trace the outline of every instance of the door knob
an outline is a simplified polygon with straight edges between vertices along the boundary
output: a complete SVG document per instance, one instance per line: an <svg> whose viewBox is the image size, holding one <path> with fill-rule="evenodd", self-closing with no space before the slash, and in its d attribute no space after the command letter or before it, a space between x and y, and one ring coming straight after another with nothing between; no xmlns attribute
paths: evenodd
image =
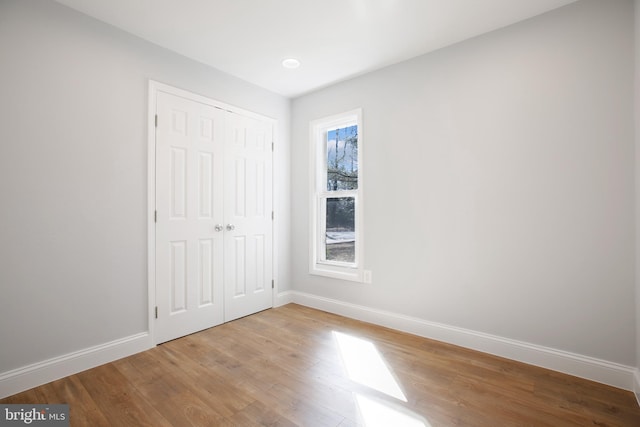
<svg viewBox="0 0 640 427"><path fill-rule="evenodd" d="M216 224L214 228L216 232L219 232L223 230L223 225L221 224Z"/></svg>
<svg viewBox="0 0 640 427"><path fill-rule="evenodd" d="M228 224L226 227L227 230L229 231L233 231L235 228L236 227L232 224Z"/></svg>

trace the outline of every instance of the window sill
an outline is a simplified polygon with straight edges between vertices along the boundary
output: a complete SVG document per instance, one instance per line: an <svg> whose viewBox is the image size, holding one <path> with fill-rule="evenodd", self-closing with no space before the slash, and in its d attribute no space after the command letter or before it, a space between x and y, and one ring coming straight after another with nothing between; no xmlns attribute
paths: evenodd
<svg viewBox="0 0 640 427"><path fill-rule="evenodd" d="M310 269L310 274L355 282L364 283L362 269L319 264L313 264Z"/></svg>

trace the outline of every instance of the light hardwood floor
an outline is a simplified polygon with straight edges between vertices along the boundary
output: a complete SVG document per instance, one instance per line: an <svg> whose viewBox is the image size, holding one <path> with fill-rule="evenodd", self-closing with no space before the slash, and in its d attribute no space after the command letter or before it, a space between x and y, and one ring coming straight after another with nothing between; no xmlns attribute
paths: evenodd
<svg viewBox="0 0 640 427"><path fill-rule="evenodd" d="M422 426L640 426L640 410L632 393L570 376L380 327L297 305L289 305L269 310L166 343L155 348L3 399L0 403L69 403L72 426L252 426L256 425L301 426L341 426L378 425L387 427Z"/></svg>

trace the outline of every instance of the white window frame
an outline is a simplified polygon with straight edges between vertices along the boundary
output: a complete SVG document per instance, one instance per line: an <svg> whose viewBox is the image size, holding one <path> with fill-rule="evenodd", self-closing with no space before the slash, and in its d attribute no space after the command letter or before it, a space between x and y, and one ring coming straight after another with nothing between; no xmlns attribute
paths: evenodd
<svg viewBox="0 0 640 427"><path fill-rule="evenodd" d="M310 123L310 192L311 198L310 205L310 274L318 275L358 282L363 282L364 270L364 255L363 250L364 244L363 199L363 140L362 109L355 109L347 112L315 120ZM354 190L347 190L327 191L326 136L328 131L349 126L357 124L358 132L358 188ZM354 197L355 206L355 263L349 263L324 260L326 228L326 198Z"/></svg>

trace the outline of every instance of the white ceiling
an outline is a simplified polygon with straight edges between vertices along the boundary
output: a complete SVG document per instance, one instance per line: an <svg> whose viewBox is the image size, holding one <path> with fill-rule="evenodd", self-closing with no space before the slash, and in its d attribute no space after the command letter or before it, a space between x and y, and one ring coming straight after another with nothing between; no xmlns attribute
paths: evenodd
<svg viewBox="0 0 640 427"><path fill-rule="evenodd" d="M321 87L429 52L434 50L517 22L576 1L571 0L61 0L56 1L159 45L287 97L294 97ZM282 59L296 57L303 65L292 71L281 66Z"/></svg>

